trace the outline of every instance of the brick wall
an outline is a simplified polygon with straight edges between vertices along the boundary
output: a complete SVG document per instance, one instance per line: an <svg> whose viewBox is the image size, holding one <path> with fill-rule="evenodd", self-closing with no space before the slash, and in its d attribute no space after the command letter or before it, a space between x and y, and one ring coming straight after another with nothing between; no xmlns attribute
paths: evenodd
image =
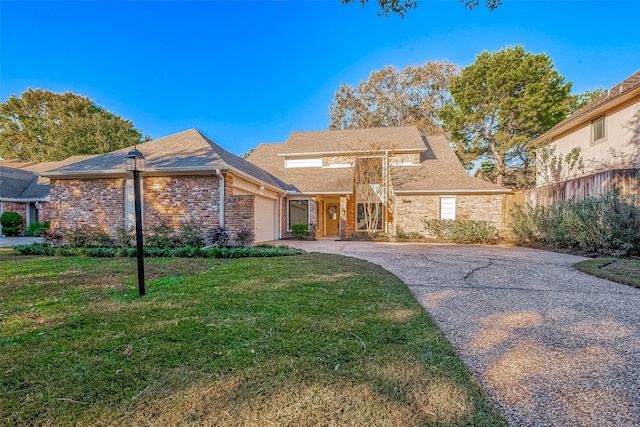
<svg viewBox="0 0 640 427"><path fill-rule="evenodd" d="M395 203L395 225L396 231L424 233L423 220L428 219L440 219L440 195L397 195ZM503 195L456 195L456 219L463 220L476 220L487 221L495 225L498 230L502 231L502 211Z"/></svg>
<svg viewBox="0 0 640 427"><path fill-rule="evenodd" d="M144 204L144 225L153 226L164 222L176 229L187 220L196 222L205 230L211 229L219 225L219 181L217 176L207 176L145 177L143 190Z"/></svg>
<svg viewBox="0 0 640 427"><path fill-rule="evenodd" d="M248 229L255 233L254 215L255 207L255 196L251 195L227 195L225 198L225 225L231 233L233 240L237 232L244 229Z"/></svg>
<svg viewBox="0 0 640 427"><path fill-rule="evenodd" d="M51 200L50 205L50 220L52 229L65 228L74 228L84 224L99 227L109 232L113 232L124 225L124 180L120 178L106 178L104 179L69 180L52 179L50 185Z"/></svg>

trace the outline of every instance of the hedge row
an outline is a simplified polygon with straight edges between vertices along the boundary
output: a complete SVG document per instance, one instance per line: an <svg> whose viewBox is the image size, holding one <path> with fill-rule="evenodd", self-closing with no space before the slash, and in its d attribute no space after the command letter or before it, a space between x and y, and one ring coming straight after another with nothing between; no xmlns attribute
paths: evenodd
<svg viewBox="0 0 640 427"><path fill-rule="evenodd" d="M209 248L186 247L176 248L156 248L144 247L144 257L188 257L221 258L271 257L300 255L304 251L284 246L261 245L252 247L224 248L213 247ZM14 246L14 252L23 255L69 256L104 257L136 257L136 248L106 248L102 247L86 248L74 248L54 247L47 244L37 244Z"/></svg>

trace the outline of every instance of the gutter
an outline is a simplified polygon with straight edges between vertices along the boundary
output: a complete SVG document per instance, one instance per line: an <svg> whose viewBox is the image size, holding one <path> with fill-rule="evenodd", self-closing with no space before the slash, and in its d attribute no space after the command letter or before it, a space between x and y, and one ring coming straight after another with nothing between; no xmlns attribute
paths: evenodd
<svg viewBox="0 0 640 427"><path fill-rule="evenodd" d="M25 199L17 198L7 198L0 196L0 202L8 202L23 203L44 202L50 202L50 197L48 194L48 196L40 198L23 198Z"/></svg>
<svg viewBox="0 0 640 427"><path fill-rule="evenodd" d="M216 169L215 172L219 179L219 226L224 228L224 213L225 191L225 178L222 174L220 169Z"/></svg>

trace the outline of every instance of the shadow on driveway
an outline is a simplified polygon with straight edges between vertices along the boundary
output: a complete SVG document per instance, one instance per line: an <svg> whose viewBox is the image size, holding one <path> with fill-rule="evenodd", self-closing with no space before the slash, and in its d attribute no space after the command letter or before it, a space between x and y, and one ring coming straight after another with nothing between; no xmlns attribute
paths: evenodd
<svg viewBox="0 0 640 427"><path fill-rule="evenodd" d="M585 258L576 256L518 247L447 245L359 242L319 240L278 242L309 251L334 253L363 259L378 264L404 281L418 300L444 332L466 365L470 368L513 426L640 426L640 290L590 276L573 269L571 265Z"/></svg>

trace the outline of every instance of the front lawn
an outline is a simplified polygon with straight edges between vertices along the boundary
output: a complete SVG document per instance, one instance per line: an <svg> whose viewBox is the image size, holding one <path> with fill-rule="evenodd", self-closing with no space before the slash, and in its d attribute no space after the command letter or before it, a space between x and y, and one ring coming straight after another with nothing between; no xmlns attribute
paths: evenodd
<svg viewBox="0 0 640 427"><path fill-rule="evenodd" d="M574 268L591 275L602 278L640 288L640 259L596 258L583 261L574 265Z"/></svg>
<svg viewBox="0 0 640 427"><path fill-rule="evenodd" d="M368 426L454 425L494 426L507 425L404 284L381 268L363 261L333 255L313 254L275 258L212 259L156 258L145 260L148 295L136 298L135 259L18 256L0 248L0 417L5 425L152 425L315 426L319 425Z"/></svg>

